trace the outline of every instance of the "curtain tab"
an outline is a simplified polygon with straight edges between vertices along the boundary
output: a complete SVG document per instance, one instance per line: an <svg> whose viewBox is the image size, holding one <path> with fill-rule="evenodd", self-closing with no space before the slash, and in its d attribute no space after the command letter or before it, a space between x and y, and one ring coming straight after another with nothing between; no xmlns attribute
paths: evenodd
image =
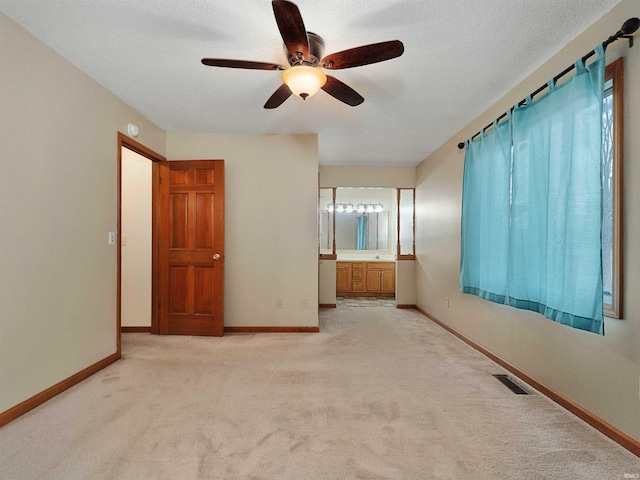
<svg viewBox="0 0 640 480"><path fill-rule="evenodd" d="M605 48L603 44L601 43L594 49L596 54L596 59L604 59L605 57Z"/></svg>

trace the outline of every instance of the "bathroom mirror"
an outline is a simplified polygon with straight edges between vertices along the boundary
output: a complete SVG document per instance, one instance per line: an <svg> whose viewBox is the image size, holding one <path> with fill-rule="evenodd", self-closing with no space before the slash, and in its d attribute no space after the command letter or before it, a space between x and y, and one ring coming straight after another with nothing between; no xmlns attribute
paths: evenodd
<svg viewBox="0 0 640 480"><path fill-rule="evenodd" d="M354 211L348 212L336 213L336 245L337 249L348 250L388 250L389 246L388 239L389 228L388 211L374 212L361 212Z"/></svg>
<svg viewBox="0 0 640 480"><path fill-rule="evenodd" d="M335 237L336 251L365 251L390 252L394 244L393 227L395 221L396 197L396 188L372 188L340 187L335 190L335 203L331 202L333 193L332 189L320 189L321 214L320 219L320 237L321 253L330 251L333 224L335 216Z"/></svg>
<svg viewBox="0 0 640 480"><path fill-rule="evenodd" d="M335 236L333 231L334 225L334 213L329 211L328 205L333 204L333 188L320 188L319 196L320 208L319 231L319 249L321 255L331 255L333 252L333 244Z"/></svg>
<svg viewBox="0 0 640 480"><path fill-rule="evenodd" d="M403 188L398 190L399 219L398 226L399 233L398 252L398 257L411 257L415 255L415 189L411 188Z"/></svg>

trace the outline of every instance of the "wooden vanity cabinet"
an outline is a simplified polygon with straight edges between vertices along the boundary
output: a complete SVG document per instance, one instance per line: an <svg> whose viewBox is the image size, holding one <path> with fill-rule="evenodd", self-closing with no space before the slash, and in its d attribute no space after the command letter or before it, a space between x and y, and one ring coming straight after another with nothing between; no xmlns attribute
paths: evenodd
<svg viewBox="0 0 640 480"><path fill-rule="evenodd" d="M395 262L342 262L338 261L336 264L336 295L341 296L395 296Z"/></svg>
<svg viewBox="0 0 640 480"><path fill-rule="evenodd" d="M395 266L391 263L379 263L367 263L366 278L366 283L367 291L376 292L391 293L395 292Z"/></svg>

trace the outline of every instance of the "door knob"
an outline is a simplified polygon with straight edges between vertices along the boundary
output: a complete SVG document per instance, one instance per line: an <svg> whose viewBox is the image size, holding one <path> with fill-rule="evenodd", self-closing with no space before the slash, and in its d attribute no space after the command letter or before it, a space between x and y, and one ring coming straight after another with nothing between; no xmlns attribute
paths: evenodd
<svg viewBox="0 0 640 480"><path fill-rule="evenodd" d="M221 258L220 254L216 254L218 253L214 254L212 258L214 258L212 259L216 261L219 260Z"/></svg>

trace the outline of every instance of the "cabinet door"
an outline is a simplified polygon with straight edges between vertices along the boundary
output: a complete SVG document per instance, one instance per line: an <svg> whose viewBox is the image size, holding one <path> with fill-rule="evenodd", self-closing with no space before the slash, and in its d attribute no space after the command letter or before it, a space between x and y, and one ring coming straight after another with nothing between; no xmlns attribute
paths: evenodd
<svg viewBox="0 0 640 480"><path fill-rule="evenodd" d="M381 291L381 285L382 287L381 278L381 270L367 270L366 275L366 289L370 292L374 292Z"/></svg>
<svg viewBox="0 0 640 480"><path fill-rule="evenodd" d="M347 270L336 270L336 293L340 294L341 293L348 293L350 290L350 270L346 269Z"/></svg>
<svg viewBox="0 0 640 480"><path fill-rule="evenodd" d="M381 273L381 290L385 292L395 292L395 271L391 270L382 270Z"/></svg>

